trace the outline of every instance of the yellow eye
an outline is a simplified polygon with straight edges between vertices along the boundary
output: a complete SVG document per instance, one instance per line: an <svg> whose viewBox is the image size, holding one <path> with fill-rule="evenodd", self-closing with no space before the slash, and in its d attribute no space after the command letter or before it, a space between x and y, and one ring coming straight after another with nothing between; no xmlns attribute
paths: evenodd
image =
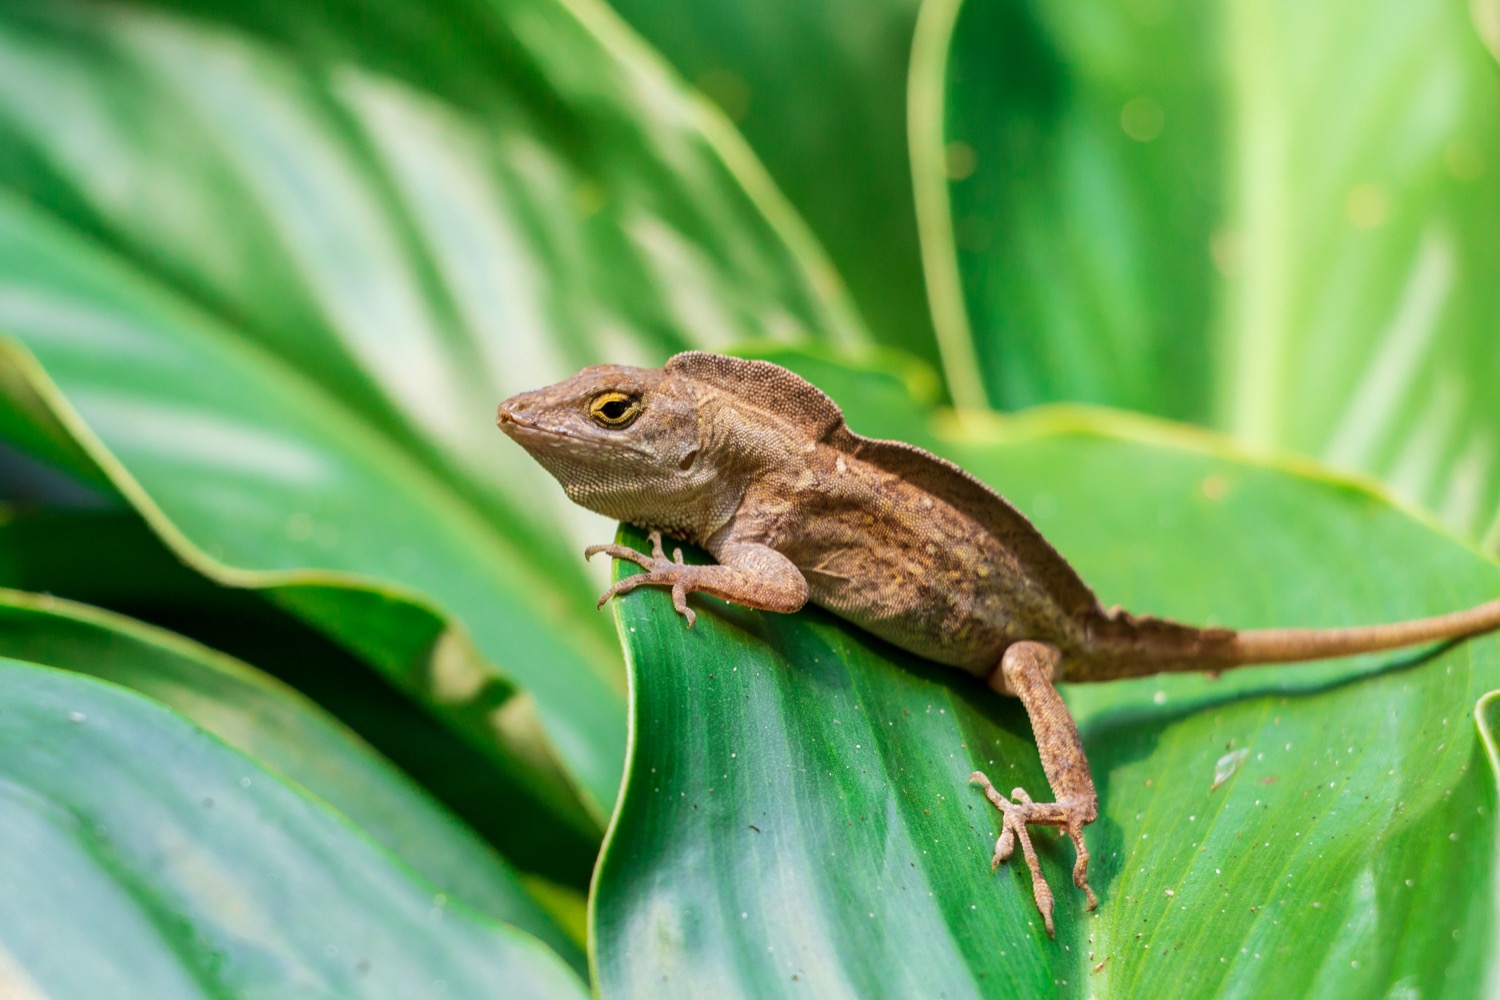
<svg viewBox="0 0 1500 1000"><path fill-rule="evenodd" d="M608 429L621 429L632 423L641 412L642 407L638 399L625 393L616 391L607 391L596 396L589 404L589 416L597 424Z"/></svg>

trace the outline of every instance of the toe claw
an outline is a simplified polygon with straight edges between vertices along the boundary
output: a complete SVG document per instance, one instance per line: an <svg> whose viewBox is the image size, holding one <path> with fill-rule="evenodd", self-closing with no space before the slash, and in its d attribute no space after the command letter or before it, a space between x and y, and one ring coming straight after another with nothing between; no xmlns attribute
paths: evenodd
<svg viewBox="0 0 1500 1000"><path fill-rule="evenodd" d="M648 536L648 540L652 547L652 558L658 560L665 560L665 553L663 548L661 531L651 531Z"/></svg>
<svg viewBox="0 0 1500 1000"><path fill-rule="evenodd" d="M997 842L995 856L997 865L1009 860L1014 851L1016 837L1014 829L1008 819L1003 824L1003 831Z"/></svg>
<svg viewBox="0 0 1500 1000"><path fill-rule="evenodd" d="M634 589L644 577L638 575L619 580L613 584L600 595L596 607L600 609L612 598L622 594L627 593Z"/></svg>

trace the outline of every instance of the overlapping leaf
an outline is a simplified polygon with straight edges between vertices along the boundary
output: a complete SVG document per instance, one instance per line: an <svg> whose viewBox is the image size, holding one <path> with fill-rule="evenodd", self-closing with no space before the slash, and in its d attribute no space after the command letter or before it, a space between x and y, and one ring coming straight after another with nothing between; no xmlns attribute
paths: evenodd
<svg viewBox="0 0 1500 1000"><path fill-rule="evenodd" d="M1102 817L1088 831L1101 910L1088 916L1068 877L1072 851L1064 839L1038 834L1045 873L1059 894L1057 942L1042 932L1024 869L988 870L996 817L966 776L979 767L1003 787L1047 791L1021 711L966 678L913 660L816 611L784 619L703 601L696 629L685 630L662 593L635 593L618 603L636 694L630 774L596 882L595 967L603 995L1203 996L1473 994L1493 975L1497 911L1488 887L1496 872L1495 782L1470 719L1477 697L1500 684L1500 639L1336 663L1239 671L1216 681L1191 675L1069 689L1102 798ZM1121 417L1061 411L945 436L943 448L1027 510L1109 603L1190 620L1247 626L1353 624L1441 612L1500 594L1498 567L1357 486L1244 462L1198 440L1150 425L1125 433Z"/></svg>
<svg viewBox="0 0 1500 1000"><path fill-rule="evenodd" d="M265 600L259 592L218 586L180 563L139 518L128 512L44 512L6 516L0 509L0 586L54 595L109 609L170 631L227 654L293 686L363 738L512 861L529 872L581 889L586 886L597 850L598 830L563 826L545 810L528 807L534 777L474 749L403 693L370 674L368 664Z"/></svg>
<svg viewBox="0 0 1500 1000"><path fill-rule="evenodd" d="M916 63L917 126L929 125L917 147L919 199L933 235L934 307L956 394L1010 408L1057 400L1100 402L1215 424L1256 445L1295 449L1343 468L1371 472L1471 537L1500 543L1500 417L1492 402L1500 355L1493 331L1500 312L1500 230L1491 223L1500 211L1500 98L1494 86L1496 68L1463 3L1141 5L1107 0L1066 8L991 0L939 0L930 6Z"/></svg>
<svg viewBox="0 0 1500 1000"><path fill-rule="evenodd" d="M0 590L0 655L84 673L127 687L170 707L265 767L292 781L343 813L351 822L455 900L538 937L581 969L581 951L528 895L514 869L358 739L294 691L243 664L175 636L105 612L49 597Z"/></svg>
<svg viewBox="0 0 1500 1000"><path fill-rule="evenodd" d="M444 994L551 998L587 995L577 977L532 938L479 916L416 877L319 803L151 700L81 675L3 659L0 663L0 883L0 974L15 995L67 998L124 995L170 998L308 996L400 997Z"/></svg>
<svg viewBox="0 0 1500 1000"><path fill-rule="evenodd" d="M489 426L496 400L602 358L640 360L749 335L859 339L815 254L750 166L730 170L719 153L735 141L699 119L678 87L599 10L541 0L430 5L222 4L20 3L0 14L0 331L20 341L4 349L5 435L111 483L195 566L219 580L256 586L368 658L480 746L526 760L548 807L566 816L572 792L536 765L538 732L575 781L585 810L567 821L596 824L615 794L623 742L623 698L608 628L579 612L592 588L573 548L584 522L556 501L555 487Z"/></svg>

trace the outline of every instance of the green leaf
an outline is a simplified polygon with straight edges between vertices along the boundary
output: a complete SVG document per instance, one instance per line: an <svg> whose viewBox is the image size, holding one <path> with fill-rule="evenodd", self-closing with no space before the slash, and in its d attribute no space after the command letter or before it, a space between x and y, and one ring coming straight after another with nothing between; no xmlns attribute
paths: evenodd
<svg viewBox="0 0 1500 1000"><path fill-rule="evenodd" d="M258 591L218 586L182 565L133 512L42 512L0 517L0 587L39 592L105 608L154 625L246 662L295 688L368 742L518 866L579 891L586 889L598 849L599 831L587 823L573 825L546 808L545 788L538 789L537 762L522 759L506 761L478 752L402 692L370 674L368 665L310 627L266 601Z"/></svg>
<svg viewBox="0 0 1500 1000"><path fill-rule="evenodd" d="M664 4L650 0L611 0L614 8L735 123L773 178L825 246L877 340L938 363L919 250L908 154L905 87L919 0L825 0L815 3L787 0L732 4L702 0Z"/></svg>
<svg viewBox="0 0 1500 1000"><path fill-rule="evenodd" d="M528 895L513 867L359 739L291 689L246 665L166 632L100 610L49 597L0 589L0 655L88 674L134 690L174 710L252 759L328 803L383 847L407 863L453 899L540 938L582 972L582 952Z"/></svg>
<svg viewBox="0 0 1500 1000"><path fill-rule="evenodd" d="M532 938L471 912L401 866L321 804L149 699L91 678L0 659L0 885L0 963L6 982L23 995L65 998L127 995L152 997L409 996L444 992L460 996L584 997L588 994L575 975Z"/></svg>
<svg viewBox="0 0 1500 1000"><path fill-rule="evenodd" d="M1023 865L989 872L997 814L965 779L977 767L1002 787L1048 793L1022 711L964 675L913 659L816 610L781 618L702 599L697 627L685 630L664 593L640 590L616 602L636 697L628 778L595 883L593 960L603 996L799 995L1092 996L1472 995L1495 972L1496 793L1469 715L1479 694L1500 685L1500 639L1334 663L1068 687L1101 795L1102 817L1086 831L1101 908L1089 916L1069 877L1073 851L1063 838L1038 834L1044 872L1058 895L1058 939L1045 937ZM947 432L943 449L1020 504L1095 586L1103 602L1187 620L1247 626L1328 626L1397 619L1465 607L1500 594L1500 568L1358 486L1297 470L1245 461L1208 438L1083 411L1055 411ZM1237 772L1214 789L1218 761L1233 749L1249 750Z"/></svg>
<svg viewBox="0 0 1500 1000"><path fill-rule="evenodd" d="M569 779L532 766L558 816L597 829L617 790L624 739L623 687L607 622L585 610L594 588L576 549L601 524L556 502L555 484L490 426L497 400L603 358L645 360L746 335L861 340L818 253L730 137L633 44L606 10L545 0L437 4L241 5L224 0L173 13L174 4L19 4L0 14L0 329L21 343L0 346L0 385L12 406L0 429L109 481L189 564L221 583L255 587L359 653L474 743L508 760L561 761Z"/></svg>
<svg viewBox="0 0 1500 1000"><path fill-rule="evenodd" d="M1298 450L1339 468L1370 473L1470 537L1500 544L1500 415L1491 398L1500 367L1493 334L1500 298L1494 276L1499 256L1500 103L1493 59L1477 37L1468 4L1230 2L1165 6L1101 0L1067 7L996 0L938 0L925 13L913 77L916 178L933 281L934 310L956 399L1011 408L1062 400L1102 403L1217 425L1256 447Z"/></svg>

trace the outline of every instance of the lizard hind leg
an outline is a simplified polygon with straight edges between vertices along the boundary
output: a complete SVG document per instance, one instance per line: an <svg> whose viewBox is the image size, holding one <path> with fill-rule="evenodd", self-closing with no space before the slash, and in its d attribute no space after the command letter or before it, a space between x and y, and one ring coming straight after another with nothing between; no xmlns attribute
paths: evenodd
<svg viewBox="0 0 1500 1000"><path fill-rule="evenodd" d="M1002 831L996 845L992 868L1009 859L1018 841L1032 877L1034 897L1050 937L1055 935L1052 891L1043 878L1027 827L1034 824L1059 827L1072 840L1077 856L1073 871L1074 884L1086 893L1089 911L1097 907L1099 901L1087 881L1088 854L1083 837L1083 828L1097 818L1098 800L1076 725L1051 680L1060 654L1053 646L1029 641L1010 645L990 679L992 687L1020 698L1031 722L1043 768L1056 801L1035 803L1023 788L1013 790L1010 801L1000 794L982 772L974 771L969 780L981 785L987 798L1002 814Z"/></svg>

